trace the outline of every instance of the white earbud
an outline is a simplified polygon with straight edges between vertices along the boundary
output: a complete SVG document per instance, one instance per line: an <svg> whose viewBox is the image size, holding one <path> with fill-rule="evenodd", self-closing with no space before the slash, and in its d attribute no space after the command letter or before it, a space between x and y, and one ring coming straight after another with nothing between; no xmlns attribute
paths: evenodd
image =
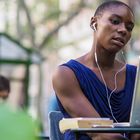
<svg viewBox="0 0 140 140"><path fill-rule="evenodd" d="M93 23L91 26L91 28L95 31L97 31L96 26L95 28L96 23Z"/></svg>

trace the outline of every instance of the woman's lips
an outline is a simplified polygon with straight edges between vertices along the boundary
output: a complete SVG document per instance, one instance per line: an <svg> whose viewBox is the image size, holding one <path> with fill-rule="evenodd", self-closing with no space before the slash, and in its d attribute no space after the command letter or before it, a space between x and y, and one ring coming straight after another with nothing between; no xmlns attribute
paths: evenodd
<svg viewBox="0 0 140 140"><path fill-rule="evenodd" d="M118 46L122 47L123 46L125 45L124 40L121 38L112 38L112 43L117 45Z"/></svg>

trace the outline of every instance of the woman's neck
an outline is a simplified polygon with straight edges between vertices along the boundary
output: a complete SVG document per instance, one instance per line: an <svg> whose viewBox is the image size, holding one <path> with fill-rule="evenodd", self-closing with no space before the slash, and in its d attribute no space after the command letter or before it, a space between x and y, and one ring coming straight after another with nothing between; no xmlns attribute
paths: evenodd
<svg viewBox="0 0 140 140"><path fill-rule="evenodd" d="M115 54L111 53L110 53L104 49L100 49L99 51L99 49L95 51L95 48L92 52L92 49L89 54L88 53L90 60L91 58L92 63L93 61L94 66L97 66L97 61L98 63L102 69L108 69L113 68L115 63L114 64L115 60Z"/></svg>

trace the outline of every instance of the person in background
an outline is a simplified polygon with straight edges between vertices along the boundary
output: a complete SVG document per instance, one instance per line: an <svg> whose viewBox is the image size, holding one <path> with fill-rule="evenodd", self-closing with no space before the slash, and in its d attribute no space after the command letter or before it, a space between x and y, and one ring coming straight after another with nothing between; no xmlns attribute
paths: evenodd
<svg viewBox="0 0 140 140"><path fill-rule="evenodd" d="M1 104L0 105L0 139L3 140L41 140L41 137L39 137L39 123L35 120L25 111L20 109L14 108L12 104L4 102Z"/></svg>
<svg viewBox="0 0 140 140"><path fill-rule="evenodd" d="M0 98L4 100L8 98L10 91L10 83L9 79L4 76L0 75Z"/></svg>
<svg viewBox="0 0 140 140"><path fill-rule="evenodd" d="M33 120L33 118L25 111L21 109L17 108L15 108L10 102L6 102L4 101L8 98L10 91L10 83L9 79L8 79L4 76L0 75L0 98L2 102L0 102L0 139L3 140L40 140L39 133L39 126L37 121Z"/></svg>
<svg viewBox="0 0 140 140"><path fill-rule="evenodd" d="M61 111L66 118L77 117L107 117L111 119L115 122L128 122L129 120L134 87L136 72L136 66L127 64L120 61L116 59L116 54L122 50L130 39L134 26L135 22L134 18L134 14L130 7L126 4L120 1L109 1L104 3L103 3L96 9L95 14L91 17L90 26L93 30L93 36L94 40L90 51L84 55L76 59L71 60L64 64L60 65L53 75L53 85ZM124 140L128 139L135 140L140 140L140 135L138 134L126 135L117 133L113 134L101 133L100 134L96 133L97 134L81 134L79 140ZM66 131L64 135L65 140L75 140L74 134L70 131Z"/></svg>

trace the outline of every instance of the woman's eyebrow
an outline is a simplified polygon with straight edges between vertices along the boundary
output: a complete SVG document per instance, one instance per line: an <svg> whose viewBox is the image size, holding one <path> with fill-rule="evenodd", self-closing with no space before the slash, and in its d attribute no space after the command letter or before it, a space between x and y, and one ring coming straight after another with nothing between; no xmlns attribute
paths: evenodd
<svg viewBox="0 0 140 140"><path fill-rule="evenodd" d="M112 14L111 16L117 17L121 19L122 19L122 17L116 14Z"/></svg>

